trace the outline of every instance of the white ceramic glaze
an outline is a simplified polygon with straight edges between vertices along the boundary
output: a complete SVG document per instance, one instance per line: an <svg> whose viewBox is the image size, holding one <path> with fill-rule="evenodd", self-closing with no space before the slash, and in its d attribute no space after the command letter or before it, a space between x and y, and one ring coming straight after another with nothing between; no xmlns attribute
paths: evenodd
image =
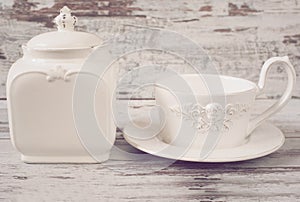
<svg viewBox="0 0 300 202"><path fill-rule="evenodd" d="M99 77L88 71L82 71L81 67L88 56L97 46L102 45L102 40L94 34L74 31L74 28L77 18L73 16L68 8L64 7L61 11L60 15L55 20L58 27L58 31L46 33L36 36L23 46L24 56L14 63L9 72L7 83L7 88L8 110L11 139L15 147L21 152L23 161L31 163L94 163L104 161L108 159L110 151L115 139L115 127L112 116L110 104L112 97L112 93L109 89L113 88L111 80L113 76L113 72L108 73L98 84L95 94L95 113L98 123L105 133L105 140L111 144L105 144L99 143L99 148L96 148L97 160L92 157L81 142L73 117L73 92L76 80L80 77L86 82L98 83Z"/></svg>
<svg viewBox="0 0 300 202"><path fill-rule="evenodd" d="M188 84L191 89L192 94L182 90L180 84L175 92L170 89L161 87L162 84L172 83L172 79L174 79L174 83L178 82L178 77L171 77L161 80L155 91L156 102L163 110L165 123L163 128L162 133L158 134L158 138L165 143L177 146L187 147L200 150L205 146L207 140L213 135L218 133L220 135L210 141L217 143L211 146L211 150L215 147L219 149L236 147L244 144L248 141L248 137L251 132L265 120L286 105L290 98L295 82L296 76L295 71L287 56L284 57L275 57L266 61L262 68L260 78L258 85L247 80L220 75L211 75L183 74L179 76ZM263 92L268 70L274 63L282 65L287 72L288 82L286 89L281 98L273 105L256 118L251 119L251 110L257 96ZM194 136L190 133L187 134L179 133L184 122L196 131ZM191 95L196 97L196 102L186 102L180 103L179 97L184 98Z"/></svg>
<svg viewBox="0 0 300 202"><path fill-rule="evenodd" d="M135 134L139 132L136 127L129 125L124 128L124 137L129 144L138 149L145 152L153 155L170 159L187 161L198 162L230 162L243 161L257 158L265 156L274 152L280 148L284 143L285 138L281 131L276 127L269 123L264 123L259 126L250 134L249 139L245 144L236 147L219 149L215 149L210 153L208 157L202 159L198 148L184 149L181 147L175 145L171 145L166 143L156 136L146 139L134 138ZM160 123L157 122L160 120L154 119L152 121L153 127L145 130L144 132L149 134L153 133L153 128L160 127ZM137 122L143 122L143 120L137 120Z"/></svg>

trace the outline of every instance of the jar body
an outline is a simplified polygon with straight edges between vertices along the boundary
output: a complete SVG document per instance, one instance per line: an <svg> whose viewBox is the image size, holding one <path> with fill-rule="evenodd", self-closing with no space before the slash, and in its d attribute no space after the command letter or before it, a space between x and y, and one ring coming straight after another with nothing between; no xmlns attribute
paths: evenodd
<svg viewBox="0 0 300 202"><path fill-rule="evenodd" d="M112 82L108 82L104 80L99 81L99 77L89 72L82 72L80 68L90 52L77 50L72 54L68 51L61 51L59 55L55 52L42 53L38 52L25 52L24 57L20 59L12 65L8 76L7 87L8 108L11 139L17 150L21 152L23 161L30 163L95 163L108 160L110 151L115 139L115 132L116 128L113 119L111 110L112 92L110 91ZM94 101L95 115L98 125L102 130L105 137L102 141L107 141L107 145L99 143L99 148L94 148L93 153L97 155L96 159L89 151L88 145L85 145L82 140L86 134L79 134L73 117L81 114L74 114L73 97L76 81L79 77L87 82L97 83ZM78 53L81 57L75 57Z"/></svg>

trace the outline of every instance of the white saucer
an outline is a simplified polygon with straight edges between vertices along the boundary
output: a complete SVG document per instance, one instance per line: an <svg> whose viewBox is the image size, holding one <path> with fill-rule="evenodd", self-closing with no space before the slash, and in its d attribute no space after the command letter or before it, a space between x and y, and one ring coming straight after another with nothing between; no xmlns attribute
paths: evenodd
<svg viewBox="0 0 300 202"><path fill-rule="evenodd" d="M282 132L278 128L273 125L269 123L264 123L252 132L247 143L238 147L222 149L216 149L210 153L208 157L204 159L200 159L199 155L201 151L192 149L187 152L183 152L183 149L175 146L167 144L163 142L156 137L145 139L137 139L129 135L138 132L136 128L131 125L126 126L124 130L124 137L129 144L138 149L145 152L153 155L170 159L197 162L228 162L243 161L257 158L265 156L274 152L280 148L284 144L285 138ZM151 129L145 129L144 134L151 134Z"/></svg>

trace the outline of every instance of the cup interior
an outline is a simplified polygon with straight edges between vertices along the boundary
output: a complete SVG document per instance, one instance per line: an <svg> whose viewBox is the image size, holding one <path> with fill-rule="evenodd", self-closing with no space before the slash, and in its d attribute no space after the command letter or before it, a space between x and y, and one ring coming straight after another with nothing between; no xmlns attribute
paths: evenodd
<svg viewBox="0 0 300 202"><path fill-rule="evenodd" d="M164 78L156 83L163 87L171 88L173 92L180 93L184 94L189 92L189 89L192 90L193 94L200 95L227 95L240 93L249 91L253 91L257 90L257 85L250 81L244 79L233 77L222 75L204 74L198 75L200 74L181 74L181 75Z"/></svg>

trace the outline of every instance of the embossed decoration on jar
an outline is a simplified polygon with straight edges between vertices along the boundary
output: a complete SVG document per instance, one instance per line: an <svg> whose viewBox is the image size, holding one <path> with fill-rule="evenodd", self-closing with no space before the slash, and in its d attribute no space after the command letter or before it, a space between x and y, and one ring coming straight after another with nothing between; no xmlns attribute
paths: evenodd
<svg viewBox="0 0 300 202"><path fill-rule="evenodd" d="M60 14L54 20L57 26L57 31L47 32L34 37L26 44L22 46L23 50L23 57L16 61L12 66L9 72L7 83L8 115L9 115L10 133L13 144L22 155L22 160L29 163L95 163L107 160L109 157L110 150L115 140L115 126L110 107L113 96L110 90L115 85L113 79L115 75L113 71L108 71L100 80L98 75L86 70L82 72L81 68L88 55L96 48L103 45L103 40L94 34L83 32L75 31L75 25L78 21L76 17L71 14L71 10L65 6L60 10ZM86 134L78 134L76 126L74 122L73 105L73 92L76 80L80 77L96 86L95 95L95 116L99 127L104 131L105 137L101 137L104 142L109 142L109 144L103 144L99 143L99 148L96 147L97 159L91 156L80 140L80 135Z"/></svg>

